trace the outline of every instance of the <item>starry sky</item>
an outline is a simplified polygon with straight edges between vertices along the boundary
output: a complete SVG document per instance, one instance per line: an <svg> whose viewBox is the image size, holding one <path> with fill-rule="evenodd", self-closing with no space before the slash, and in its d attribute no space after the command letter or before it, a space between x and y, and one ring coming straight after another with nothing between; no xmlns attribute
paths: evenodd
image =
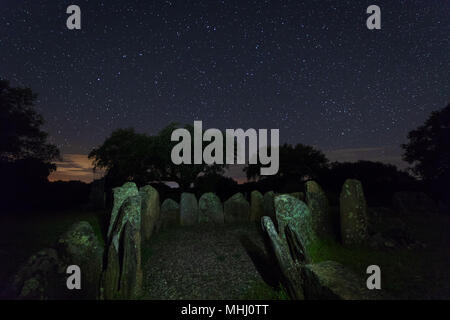
<svg viewBox="0 0 450 320"><path fill-rule="evenodd" d="M450 100L450 0L398 0L244 1L168 1L0 0L0 77L11 81L12 86L29 86L40 95L37 108L44 116L51 141L57 145L66 159L60 170L80 176L87 173L86 154L118 128L133 127L139 132L155 134L171 121L192 124L194 120L202 120L204 128L280 128L280 142L309 144L323 150L331 160L381 160L402 166L400 144L406 141L407 132L421 124L432 111L445 107ZM73 3L81 7L82 30L68 30L66 26L66 8ZM381 30L368 30L366 26L366 9L371 3L381 7Z"/></svg>

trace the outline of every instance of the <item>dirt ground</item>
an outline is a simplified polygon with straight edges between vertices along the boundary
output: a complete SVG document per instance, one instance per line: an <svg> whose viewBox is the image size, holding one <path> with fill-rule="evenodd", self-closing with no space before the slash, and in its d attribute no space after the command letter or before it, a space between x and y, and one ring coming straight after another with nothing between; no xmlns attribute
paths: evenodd
<svg viewBox="0 0 450 320"><path fill-rule="evenodd" d="M244 225L212 226L198 226L187 228L179 228L161 233L152 238L143 250L144 288L145 295L143 299L241 299L253 294L257 291L267 291L271 288L264 284L264 279L276 288L277 282L277 269L267 261L265 246L256 225L248 224ZM259 266L264 269L258 271ZM265 292L259 294L271 294Z"/></svg>

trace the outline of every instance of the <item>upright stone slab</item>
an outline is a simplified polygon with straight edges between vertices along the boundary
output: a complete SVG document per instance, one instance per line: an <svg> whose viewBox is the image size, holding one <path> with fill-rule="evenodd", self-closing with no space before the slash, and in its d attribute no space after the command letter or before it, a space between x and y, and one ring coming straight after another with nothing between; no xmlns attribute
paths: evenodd
<svg viewBox="0 0 450 320"><path fill-rule="evenodd" d="M198 223L198 218L199 212L197 200L194 194L190 193L185 193L185 192L181 194L180 207L180 224L183 226L191 226Z"/></svg>
<svg viewBox="0 0 450 320"><path fill-rule="evenodd" d="M329 236L334 237L333 228L332 229L333 224L330 207L328 200L324 192L320 186L314 181L308 181L305 186L306 192L306 202L308 206L311 211L312 216L313 228L317 235L322 237Z"/></svg>
<svg viewBox="0 0 450 320"><path fill-rule="evenodd" d="M290 193L290 195L298 199L298 200L305 201L305 194L302 192L292 192L294 193Z"/></svg>
<svg viewBox="0 0 450 320"><path fill-rule="evenodd" d="M113 191L114 202L110 220L109 227L107 235L110 240L112 230L117 222L118 214L121 207L123 203L128 197L138 195L139 193L137 186L134 182L126 182L123 186L114 188Z"/></svg>
<svg viewBox="0 0 450 320"><path fill-rule="evenodd" d="M200 197L199 202L199 223L206 223L223 224L224 220L223 207L219 197L213 193L205 193Z"/></svg>
<svg viewBox="0 0 450 320"><path fill-rule="evenodd" d="M123 241L123 257L120 281L120 297L123 299L136 299L142 294L142 282L143 278L141 266L141 243L139 226L135 225L130 221L127 222L124 228Z"/></svg>
<svg viewBox="0 0 450 320"><path fill-rule="evenodd" d="M237 193L224 202L224 217L225 223L246 222L250 221L250 206L248 202L244 197L242 193Z"/></svg>
<svg viewBox="0 0 450 320"><path fill-rule="evenodd" d="M140 188L139 193L141 197L141 230L142 240L145 241L149 240L154 232L157 232L159 228L160 219L160 205L159 194L157 190L148 184L147 186Z"/></svg>
<svg viewBox="0 0 450 320"><path fill-rule="evenodd" d="M101 273L103 268L103 246L99 239L95 234L94 230L90 224L84 220L71 226L67 232L57 241L57 250L65 270L70 265L76 265L80 267L82 273L81 282L81 290L70 290L67 294L67 298L72 299L86 299L93 300L99 298Z"/></svg>
<svg viewBox="0 0 450 320"><path fill-rule="evenodd" d="M305 203L289 195L280 195L275 197L275 203L276 217L278 224L278 231L283 241L286 242L286 238L285 234L287 225L289 224L292 230L299 238L299 240L307 253L310 246L317 238L317 236L313 228L313 224L311 211Z"/></svg>
<svg viewBox="0 0 450 320"><path fill-rule="evenodd" d="M263 199L263 204L264 216L268 216L274 219L275 219L275 206L274 204L275 194L273 191L269 191L265 193Z"/></svg>
<svg viewBox="0 0 450 320"><path fill-rule="evenodd" d="M260 221L261 217L264 216L264 211L263 196L260 192L255 190L251 192L251 208L250 221Z"/></svg>
<svg viewBox="0 0 450 320"><path fill-rule="evenodd" d="M117 216L117 221L111 231L111 240L109 244L107 266L102 278L103 286L102 284L103 298L108 299L131 299L140 293L140 287L142 284L142 275L140 258L141 238L140 232L141 224L141 198L138 194L127 198L124 202ZM133 278L128 285L120 283L124 277L128 279ZM125 232L126 227L128 231Z"/></svg>
<svg viewBox="0 0 450 320"><path fill-rule="evenodd" d="M347 245L361 244L367 241L368 237L368 220L367 207L361 182L355 179L347 179L344 184L340 196L340 212L341 234L343 243Z"/></svg>
<svg viewBox="0 0 450 320"><path fill-rule="evenodd" d="M165 200L164 200L161 206L160 214L161 228L163 230L167 229L171 227L178 226L180 225L180 208L177 202L171 199L167 199Z"/></svg>

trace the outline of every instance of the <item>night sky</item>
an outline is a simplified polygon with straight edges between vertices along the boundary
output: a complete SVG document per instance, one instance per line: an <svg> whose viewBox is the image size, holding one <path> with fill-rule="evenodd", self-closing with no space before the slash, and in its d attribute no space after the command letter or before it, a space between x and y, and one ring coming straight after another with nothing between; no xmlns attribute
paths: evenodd
<svg viewBox="0 0 450 320"><path fill-rule="evenodd" d="M342 1L212 1L115 1L73 1L0 0L0 77L10 80L12 85L29 86L39 94L38 109L47 121L45 127L54 142L74 165L89 167L72 159L82 159L117 128L133 127L139 132L155 134L171 121L191 124L196 120L202 120L204 128L279 128L281 142L312 144L327 153L331 159L350 160L365 158L399 164L400 144L405 142L407 132L421 124L432 111L445 107L450 100L450 0L404 1ZM68 30L66 26L66 7L72 4L80 5L82 15L82 30ZM366 26L366 9L371 3L381 7L382 30L368 30Z"/></svg>

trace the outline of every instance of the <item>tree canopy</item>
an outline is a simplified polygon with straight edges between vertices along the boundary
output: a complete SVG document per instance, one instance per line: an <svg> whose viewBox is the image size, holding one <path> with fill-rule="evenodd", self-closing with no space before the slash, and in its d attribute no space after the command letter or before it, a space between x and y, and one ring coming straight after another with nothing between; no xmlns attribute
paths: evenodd
<svg viewBox="0 0 450 320"><path fill-rule="evenodd" d="M4 80L0 80L0 160L11 162L24 159L36 159L48 163L58 158L59 154L58 148L54 145L47 142L48 134L41 129L44 122L42 115L38 114L34 108L35 102L38 96L29 88L11 87L8 81Z"/></svg>
<svg viewBox="0 0 450 320"><path fill-rule="evenodd" d="M300 144L293 146L288 144L284 144L279 147L279 159L280 159L278 175L280 177L287 177L301 181L301 179L308 177L316 177L327 168L328 160L324 154L320 151L311 146ZM261 163L256 164L249 164L244 170L246 173L248 179L259 177Z"/></svg>
<svg viewBox="0 0 450 320"><path fill-rule="evenodd" d="M449 188L443 184L448 182L450 175L450 104L438 111L432 112L424 124L413 130L408 133L408 143L401 145L404 150L403 159L412 165L413 172L421 177L421 178L435 186Z"/></svg>
<svg viewBox="0 0 450 320"><path fill-rule="evenodd" d="M142 133L137 133L132 129L119 129L113 132L105 141L102 145L92 150L89 155L89 159L93 159L94 168L104 168L107 172L107 177L111 185L119 185L126 181L133 181L140 185L148 183L152 181L176 181L182 189L187 189L201 173L205 174L222 173L224 165L215 165L211 166L204 164L185 164L175 165L171 159L171 150L179 142L171 141L171 135L174 130L181 126L175 123L171 123L160 131L157 135L153 136ZM193 127L189 125L183 126L193 134Z"/></svg>

